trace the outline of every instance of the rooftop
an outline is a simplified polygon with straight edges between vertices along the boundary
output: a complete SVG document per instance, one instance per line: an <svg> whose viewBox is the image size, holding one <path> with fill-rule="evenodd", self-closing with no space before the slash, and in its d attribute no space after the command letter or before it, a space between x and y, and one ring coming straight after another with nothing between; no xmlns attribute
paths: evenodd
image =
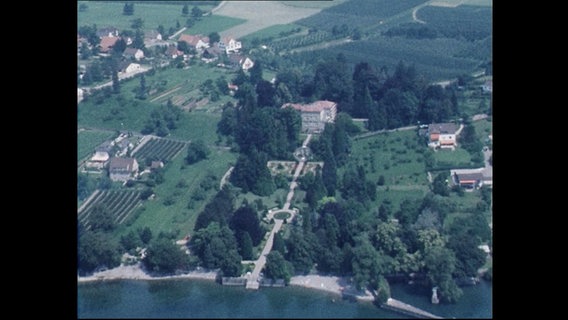
<svg viewBox="0 0 568 320"><path fill-rule="evenodd" d="M325 100L319 100L321 101L316 101L310 104L296 104L288 103L283 105L282 107L291 107L302 112L309 112L318 113L322 111L327 109L328 110L336 106L336 103L331 101Z"/></svg>

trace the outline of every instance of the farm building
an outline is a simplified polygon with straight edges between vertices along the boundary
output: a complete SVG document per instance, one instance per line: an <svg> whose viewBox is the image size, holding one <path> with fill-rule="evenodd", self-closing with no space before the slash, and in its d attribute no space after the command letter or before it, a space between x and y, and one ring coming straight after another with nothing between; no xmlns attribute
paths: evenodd
<svg viewBox="0 0 568 320"><path fill-rule="evenodd" d="M162 36L158 31L154 30L149 30L144 33L144 41L162 40Z"/></svg>
<svg viewBox="0 0 568 320"><path fill-rule="evenodd" d="M483 186L484 178L482 168L479 169L475 169L451 170L451 175L453 184L464 188L467 190L471 190L478 189Z"/></svg>
<svg viewBox="0 0 568 320"><path fill-rule="evenodd" d="M110 159L109 168L109 175L111 180L116 181L126 181L137 174L138 170L138 162L133 158L120 158L114 157Z"/></svg>
<svg viewBox="0 0 568 320"><path fill-rule="evenodd" d="M235 68L241 67L245 72L254 66L254 63L250 58L239 55L232 55L230 56L229 57L229 66L231 66Z"/></svg>
<svg viewBox="0 0 568 320"><path fill-rule="evenodd" d="M143 58L144 58L144 53L142 50L134 48L126 48L124 52L123 51L123 56L127 59L134 59L138 61Z"/></svg>
<svg viewBox="0 0 568 320"><path fill-rule="evenodd" d="M111 37L105 36L107 37L102 37L99 45L100 49L99 51L102 53L108 53L113 46L115 45L119 38L117 37Z"/></svg>
<svg viewBox="0 0 568 320"><path fill-rule="evenodd" d="M334 102L326 100L319 100L321 101L316 101L310 104L297 104L287 103L282 106L282 108L290 107L301 112L302 126L301 132L315 133L319 133L323 131L326 123L333 123L337 112L337 104Z"/></svg>
<svg viewBox="0 0 568 320"><path fill-rule="evenodd" d="M105 151L96 151L94 155L92 156L90 160L85 163L85 168L90 169L95 169L100 170L104 168L104 166L108 163L109 157L110 159L109 154Z"/></svg>
<svg viewBox="0 0 568 320"><path fill-rule="evenodd" d="M461 127L456 124L452 123L433 123L428 126L429 143L428 146L434 148L447 148L454 149L457 145L457 137L461 131Z"/></svg>

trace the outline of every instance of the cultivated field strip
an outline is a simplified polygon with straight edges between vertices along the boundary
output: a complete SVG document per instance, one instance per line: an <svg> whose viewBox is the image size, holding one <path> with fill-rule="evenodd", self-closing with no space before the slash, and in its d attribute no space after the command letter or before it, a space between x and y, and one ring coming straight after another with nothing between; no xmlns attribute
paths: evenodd
<svg viewBox="0 0 568 320"><path fill-rule="evenodd" d="M140 190L105 190L98 193L89 203L89 204L81 208L78 212L78 219L83 225L88 226L90 225L90 217L93 210L97 205L101 205L112 214L114 223L119 224L123 223L131 212L135 209L137 205L141 203L140 194Z"/></svg>
<svg viewBox="0 0 568 320"><path fill-rule="evenodd" d="M142 146L133 156L134 156L140 160L143 160L147 158L153 158L158 159L161 161L168 161L172 159L185 147L187 143L181 141L177 141L168 139L163 139L153 138Z"/></svg>

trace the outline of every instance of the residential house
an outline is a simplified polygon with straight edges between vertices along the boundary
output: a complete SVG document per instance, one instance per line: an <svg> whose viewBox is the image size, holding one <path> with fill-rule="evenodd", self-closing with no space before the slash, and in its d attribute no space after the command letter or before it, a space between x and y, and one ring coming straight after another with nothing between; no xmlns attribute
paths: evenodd
<svg viewBox="0 0 568 320"><path fill-rule="evenodd" d="M247 71L254 66L254 63L250 58L241 56L242 55L234 54L229 56L228 61L229 59L229 66L236 68L240 67L245 71Z"/></svg>
<svg viewBox="0 0 568 320"><path fill-rule="evenodd" d="M226 52L226 54L235 53L239 51L242 47L242 43L240 41L236 41L234 38L230 37L223 37L225 38L221 38L217 45L220 49Z"/></svg>
<svg viewBox="0 0 568 320"><path fill-rule="evenodd" d="M123 51L123 56L127 59L133 59L133 58L137 61L138 61L143 58L144 58L144 53L142 50L135 48L126 48L124 52Z"/></svg>
<svg viewBox="0 0 568 320"><path fill-rule="evenodd" d="M461 127L456 124L452 123L433 123L428 126L429 143L428 146L434 148L449 148L454 149L457 145L457 137L461 131Z"/></svg>
<svg viewBox="0 0 568 320"><path fill-rule="evenodd" d="M451 175L453 184L462 187L467 190L471 190L478 189L484 185L483 167L478 169L462 169L450 170Z"/></svg>
<svg viewBox="0 0 568 320"><path fill-rule="evenodd" d="M158 31L154 30L149 30L151 31L146 31L144 34L144 42L148 41L152 41L159 40L159 41L163 40L162 37L162 36Z"/></svg>
<svg viewBox="0 0 568 320"><path fill-rule="evenodd" d="M183 56L183 52L179 50L178 50L176 45L170 45L166 50L165 54L168 58L172 59L176 59L179 56Z"/></svg>
<svg viewBox="0 0 568 320"><path fill-rule="evenodd" d="M215 46L204 49L202 55L202 60L206 62L207 63L217 60L221 55L222 51L216 46Z"/></svg>
<svg viewBox="0 0 568 320"><path fill-rule="evenodd" d="M193 35L183 34L179 37L178 42L183 42L187 43L189 47L194 49L197 50L201 50L209 47L209 39L208 37L204 37L200 35Z"/></svg>
<svg viewBox="0 0 568 320"><path fill-rule="evenodd" d="M109 175L111 180L116 181L126 181L136 175L138 171L138 162L133 158L122 158L114 157L110 159L109 166Z"/></svg>
<svg viewBox="0 0 568 320"><path fill-rule="evenodd" d="M110 157L107 151L96 151L94 155L92 156L90 160L85 163L85 167L89 169L95 169L100 170L104 168L104 167L107 163Z"/></svg>
<svg viewBox="0 0 568 320"><path fill-rule="evenodd" d="M107 27L99 29L98 29L96 33L99 38L108 37L118 37L119 35L119 31L117 28L113 27Z"/></svg>
<svg viewBox="0 0 568 320"><path fill-rule="evenodd" d="M302 122L301 131L309 133L319 133L323 131L326 123L333 123L335 119L337 111L337 104L334 102L326 100L319 100L321 101L316 101L310 104L297 104L287 103L282 106L282 108L290 107L296 110L300 111Z"/></svg>
<svg viewBox="0 0 568 320"><path fill-rule="evenodd" d="M135 72L140 70L141 69L141 65L137 63L131 63L127 61L123 61L119 63L119 74L126 73L126 74Z"/></svg>
<svg viewBox="0 0 568 320"><path fill-rule="evenodd" d="M117 37L112 37L104 36L106 37L102 37L99 45L100 49L99 52L104 53L108 53L114 45L115 45L119 38Z"/></svg>

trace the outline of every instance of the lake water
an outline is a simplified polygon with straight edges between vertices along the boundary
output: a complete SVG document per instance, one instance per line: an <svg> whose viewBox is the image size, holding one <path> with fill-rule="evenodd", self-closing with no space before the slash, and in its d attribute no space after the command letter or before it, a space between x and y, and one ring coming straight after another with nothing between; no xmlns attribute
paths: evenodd
<svg viewBox="0 0 568 320"><path fill-rule="evenodd" d="M376 307L371 303L364 303L342 300L339 296L315 290L297 287L275 288L262 288L256 291L238 287L226 287L212 281L180 279L173 280L122 280L86 283L79 283L77 309L79 318L384 318L409 318L403 315ZM482 282L476 286L464 287L464 297L455 305L432 305L427 297L404 284L395 284L390 287L394 298L413 305L440 316L451 318L492 318L492 288L491 283Z"/></svg>

